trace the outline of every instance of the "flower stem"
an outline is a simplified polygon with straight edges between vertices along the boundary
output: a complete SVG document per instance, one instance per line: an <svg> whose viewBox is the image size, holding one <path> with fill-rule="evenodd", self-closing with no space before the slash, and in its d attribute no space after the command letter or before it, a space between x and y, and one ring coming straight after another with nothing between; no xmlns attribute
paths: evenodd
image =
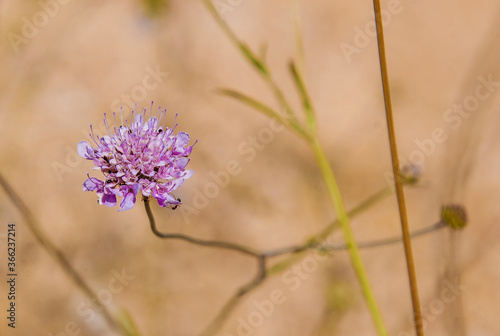
<svg viewBox="0 0 500 336"><path fill-rule="evenodd" d="M368 276L363 264L354 235L351 228L349 220L336 179L326 156L318 140L316 135L311 142L312 148L326 184L332 203L339 220L348 249L351 261L362 290L366 302L370 311L374 323L379 336L383 336L388 335L372 289L368 279Z"/></svg>
<svg viewBox="0 0 500 336"><path fill-rule="evenodd" d="M253 249L246 246L228 242L218 241L205 240L192 237L184 234L174 233L164 233L159 231L156 226L156 222L150 206L149 198L144 198L144 202L145 208L150 224L151 229L154 234L158 237L164 239L176 239L183 240L190 243L202 246L204 246L225 249L236 251L253 257L260 258L262 254L258 251Z"/></svg>

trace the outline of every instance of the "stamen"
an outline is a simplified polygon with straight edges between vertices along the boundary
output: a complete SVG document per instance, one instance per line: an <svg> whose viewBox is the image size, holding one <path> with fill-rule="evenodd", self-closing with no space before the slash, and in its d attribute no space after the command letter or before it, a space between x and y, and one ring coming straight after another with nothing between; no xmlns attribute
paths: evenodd
<svg viewBox="0 0 500 336"><path fill-rule="evenodd" d="M98 145L100 144L96 141L93 129L92 124L90 124L91 133L89 133L89 134L92 139L96 144L97 145Z"/></svg>
<svg viewBox="0 0 500 336"><path fill-rule="evenodd" d="M149 113L149 117L147 118L151 118L152 109L153 107L154 101L152 101L151 104Z"/></svg>
<svg viewBox="0 0 500 336"><path fill-rule="evenodd" d="M158 124L160 125L162 121L164 116L163 111L161 108L161 106L159 106L158 109L157 114Z"/></svg>
<svg viewBox="0 0 500 336"><path fill-rule="evenodd" d="M104 115L104 123L105 127L108 132L109 135L112 135L110 130L109 125L107 121L107 117L105 112Z"/></svg>
<svg viewBox="0 0 500 336"><path fill-rule="evenodd" d="M161 116L161 106L159 106L158 109L156 116L156 117L158 121L159 122L160 122Z"/></svg>
<svg viewBox="0 0 500 336"><path fill-rule="evenodd" d="M167 110L166 108L162 110L162 115L164 116L163 121L163 127L165 130L166 126L165 127L167 116L166 118Z"/></svg>
<svg viewBox="0 0 500 336"><path fill-rule="evenodd" d="M133 122L134 118L134 113L136 112L137 108L137 103L135 103L135 106L131 113L131 122Z"/></svg>
<svg viewBox="0 0 500 336"><path fill-rule="evenodd" d="M171 129L172 129L172 130L176 128L174 127L178 125L174 123L176 123L177 116L178 118L178 113L176 113L176 114L173 121Z"/></svg>

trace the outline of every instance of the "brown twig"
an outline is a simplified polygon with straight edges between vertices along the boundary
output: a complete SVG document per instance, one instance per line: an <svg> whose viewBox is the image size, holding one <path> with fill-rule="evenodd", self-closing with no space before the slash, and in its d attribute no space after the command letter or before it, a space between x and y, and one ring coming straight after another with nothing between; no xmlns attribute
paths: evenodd
<svg viewBox="0 0 500 336"><path fill-rule="evenodd" d="M253 257L256 259L258 266L258 272L254 279L240 288L229 300L222 308L214 319L205 329L201 334L201 336L207 336L215 334L220 328L234 309L245 295L260 285L265 279L267 275L266 266L267 256L260 252L244 246L232 243L217 241L212 241L195 238L186 235L173 233L162 233L157 229L155 219L153 215L148 197L144 197L143 201L144 201L145 208L150 224L151 229L156 236L163 239L179 239L194 244L202 246L226 249L242 253Z"/></svg>
<svg viewBox="0 0 500 336"><path fill-rule="evenodd" d="M152 212L149 200L148 198L144 198L145 209L149 220L151 229L156 236L163 239L179 239L197 245L208 247L219 248L231 250L245 254L253 257L257 260L258 271L255 277L236 291L224 305L213 320L199 336L207 336L214 335L222 326L232 312L246 295L255 289L265 281L269 276L267 265L267 259L287 254L293 254L303 252L314 249L320 249L326 251L331 251L348 250L347 244L322 244L322 241L328 237L323 234L320 234L323 240L316 240L310 243L261 252L239 244L216 241L204 240L191 237L187 235L174 233L164 233L159 231L156 226L156 221ZM395 244L404 240L400 237L389 238L359 243L358 248L370 248ZM412 237L418 237L438 230L446 226L441 221L431 226L416 231L411 234ZM375 195L373 199L379 199L380 195L384 195L385 191ZM326 227L329 228L335 224L335 222ZM367 206L364 201L361 206ZM327 232L332 232L328 228Z"/></svg>
<svg viewBox="0 0 500 336"><path fill-rule="evenodd" d="M183 240L190 243L203 246L219 248L232 250L258 258L261 258L261 253L248 247L239 244L217 241L204 240L192 237L187 235L175 233L163 233L159 231L156 226L156 222L150 206L149 198L145 197L143 198L146 211L150 224L151 229L154 234L159 237L163 239L176 239Z"/></svg>
<svg viewBox="0 0 500 336"><path fill-rule="evenodd" d="M375 16L380 65L385 106L391 155L396 192L402 229L404 246L410 285L415 325L417 336L423 336L424 332L423 323L418 290L417 279L413 256L404 192L402 184L396 138L393 114L391 94L386 55L380 0L373 0Z"/></svg>

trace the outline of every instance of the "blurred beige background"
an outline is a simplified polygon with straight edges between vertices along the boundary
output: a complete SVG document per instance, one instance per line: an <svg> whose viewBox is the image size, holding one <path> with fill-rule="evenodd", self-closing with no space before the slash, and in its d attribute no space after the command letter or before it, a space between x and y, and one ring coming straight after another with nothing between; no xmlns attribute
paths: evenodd
<svg viewBox="0 0 500 336"><path fill-rule="evenodd" d="M170 122L177 112L179 128L198 140L189 163L195 174L177 193L186 205L193 206L193 200L232 159L240 164L242 171L186 221L186 211L154 208L160 228L209 239L233 241L264 250L302 242L335 218L311 151L299 138L287 131L275 132L250 161L240 148L270 125L268 120L240 103L217 94L215 88L230 87L277 106L261 79L223 34L200 0L171 0L156 8L153 1L5 1L0 1L0 149L1 171L29 205L45 231L96 291L107 289L116 272L125 272L132 279L110 298L110 309L127 308L143 335L198 335L235 290L255 274L254 260L234 253L199 247L176 241L162 241L151 233L142 204L122 213L96 204L96 194L81 192L81 185L92 165L76 156L76 144L85 138L89 123L100 125L103 114L123 105L128 112L129 99L149 108L151 101L168 108ZM471 224L462 232L452 235L444 230L413 241L427 335L465 335L484 336L500 334L498 321L500 266L498 189L500 185L499 86L491 85L488 97L474 105L475 88L489 77L500 82L498 34L500 9L497 1L382 1L387 15L386 37L400 155L403 160L420 160L425 167L421 187L406 190L412 230L437 222L442 203L457 202L466 206ZM320 134L349 209L388 184L384 174L391 170L375 39L364 32L372 17L371 2L317 1L300 1L308 87L318 113ZM280 275L270 279L235 309L219 335L238 335L238 323L256 310L253 302L267 300L274 289L281 289L287 298L251 335L372 335L376 334L345 252L339 252L313 269L294 292ZM4 234L9 220L18 224L19 292L18 329L8 329L2 313L1 335L62 335L69 322L74 322L84 335L115 335L102 319L83 314L88 302L45 251L37 244L3 191L0 195L0 220ZM300 104L286 66L295 53L290 1L217 1L230 27L255 50L267 45L267 62L288 97L299 111ZM362 254L391 336L411 335L411 306L402 245L363 250ZM398 235L400 231L395 197L390 197L352 221L358 241ZM459 274L463 287L448 304L441 298L450 274ZM436 127L442 129L447 139L421 148ZM466 104L472 112L452 110L454 104ZM2 311L7 288L2 280ZM346 58L346 45L357 50ZM3 254L0 268L5 274L6 258ZM331 240L342 242L338 231ZM466 327L459 333L453 324Z"/></svg>

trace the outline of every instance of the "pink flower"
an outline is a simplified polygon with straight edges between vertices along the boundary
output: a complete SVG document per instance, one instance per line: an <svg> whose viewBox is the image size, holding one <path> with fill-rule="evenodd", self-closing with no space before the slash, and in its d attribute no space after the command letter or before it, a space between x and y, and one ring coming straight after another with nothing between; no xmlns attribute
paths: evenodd
<svg viewBox="0 0 500 336"><path fill-rule="evenodd" d="M159 126L159 121L165 117L166 109L159 110L159 116L151 117L145 122L146 108L142 112L134 116L135 111L131 111L133 122L129 125L126 119L125 125L117 126L115 113L114 115L115 125L112 132L105 115L104 122L109 134L100 138L91 131L90 135L95 144L94 147L86 141L78 143L78 154L86 159L94 161L95 169L101 170L104 176L103 181L91 176L83 183L83 191L96 191L99 203L111 207L116 205L117 196L121 196L120 210L128 210L135 205L137 195L140 190L143 196L148 197L152 195L162 207L173 207L179 205L180 201L174 197L171 193L182 185L184 181L193 175L193 171L185 168L189 161L188 157L194 145L188 146L190 138L184 131L174 135L174 127Z"/></svg>

